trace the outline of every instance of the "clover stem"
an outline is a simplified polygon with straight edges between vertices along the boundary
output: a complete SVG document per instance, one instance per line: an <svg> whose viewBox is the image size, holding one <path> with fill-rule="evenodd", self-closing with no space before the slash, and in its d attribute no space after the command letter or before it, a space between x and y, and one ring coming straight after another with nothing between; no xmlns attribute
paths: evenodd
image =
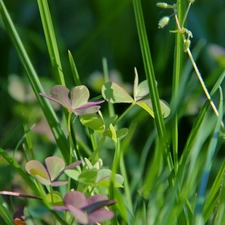
<svg viewBox="0 0 225 225"><path fill-rule="evenodd" d="M96 149L94 149L94 151L90 157L89 156L89 160L90 160L92 164L94 164L96 160L96 156L98 155L98 152L100 148L104 143L106 138L106 134L104 134L99 143Z"/></svg>
<svg viewBox="0 0 225 225"><path fill-rule="evenodd" d="M91 141L93 150L94 149L98 148L97 147L96 139L95 138L94 134L94 130L90 128L88 128L89 134Z"/></svg>
<svg viewBox="0 0 225 225"><path fill-rule="evenodd" d="M133 102L123 113L113 124L114 126L118 124L124 117L133 107L135 105Z"/></svg>
<svg viewBox="0 0 225 225"><path fill-rule="evenodd" d="M108 59L104 58L102 60L103 71L104 79L104 83L110 82L109 81L109 74L107 60ZM109 101L108 104L108 108L110 118L111 117L115 115L115 112L113 104L112 105Z"/></svg>
<svg viewBox="0 0 225 225"><path fill-rule="evenodd" d="M51 185L49 186L51 198L51 205L54 205L54 200L53 193L53 189ZM56 219L54 215L53 216L53 224L55 225L56 223Z"/></svg>
<svg viewBox="0 0 225 225"><path fill-rule="evenodd" d="M72 162L72 143L71 128L70 123L72 112L69 112L68 115L68 122L67 120L68 131L69 147L69 155L70 153L69 158L69 164L73 163ZM70 191L71 180L72 179L68 178L68 191Z"/></svg>
<svg viewBox="0 0 225 225"><path fill-rule="evenodd" d="M68 123L67 124L68 128L68 132L69 146L70 151L69 152L70 156L69 157L69 164L73 163L72 162L72 144L71 129L70 122L72 113L70 112L69 111L68 118Z"/></svg>

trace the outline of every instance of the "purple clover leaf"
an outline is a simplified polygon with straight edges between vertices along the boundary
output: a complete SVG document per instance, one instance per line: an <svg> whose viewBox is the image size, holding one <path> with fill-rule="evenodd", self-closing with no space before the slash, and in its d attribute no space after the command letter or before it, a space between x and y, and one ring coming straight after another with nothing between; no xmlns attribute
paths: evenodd
<svg viewBox="0 0 225 225"><path fill-rule="evenodd" d="M75 218L79 223L84 224L89 224L100 223L110 219L113 218L114 214L113 212L105 208L102 207L110 205L117 203L116 202L115 200L108 200L107 196L103 195L95 195L88 198L85 197L83 193L76 191L72 191L70 192L69 192L65 195L64 200L65 206L54 206L53 209L58 210L68 210Z"/></svg>
<svg viewBox="0 0 225 225"><path fill-rule="evenodd" d="M65 166L65 163L61 158L54 156L45 159L45 165L47 166L42 165L39 161L35 160L31 160L27 162L25 168L27 172L31 175L36 177L39 182L45 185L56 186L67 184L67 181L63 181L61 180L57 181L58 178L63 174L65 170L74 168L80 164L81 164L81 161L77 161L73 163L68 166Z"/></svg>
<svg viewBox="0 0 225 225"><path fill-rule="evenodd" d="M90 95L88 88L86 86L82 85L74 87L73 88L69 99L69 93L70 93L69 89L61 85L57 85L52 88L50 92L51 96L45 95L47 94L40 93L40 95L61 105L66 108L69 112L73 112L76 115L84 115L96 113L100 108L99 104L103 103L105 101L103 100L92 102L88 102Z"/></svg>

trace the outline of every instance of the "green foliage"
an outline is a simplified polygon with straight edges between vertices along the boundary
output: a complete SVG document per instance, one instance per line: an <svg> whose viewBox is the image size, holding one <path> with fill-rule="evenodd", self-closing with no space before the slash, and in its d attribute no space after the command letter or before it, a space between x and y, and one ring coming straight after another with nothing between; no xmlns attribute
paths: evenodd
<svg viewBox="0 0 225 225"><path fill-rule="evenodd" d="M215 7L216 3L212 3L196 13L197 1L178 1L174 4L137 0L80 2L84 9L76 11L75 3L58 2L54 7L50 1L39 0L32 5L39 10L45 39L39 37L39 31L30 32L33 28L20 20L16 13L9 13L4 1L0 1L0 29L9 35L16 50L2 58L9 58L10 70L7 80L2 79L1 86L6 94L1 102L3 108L14 113L3 118L13 122L9 129L7 122L2 122L0 157L1 188L13 191L0 191L0 195L11 195L10 202L0 197L0 223L15 224L93 224L98 223L118 225L128 224L167 225L213 224L220 225L225 224L225 194L224 190L225 164L223 151L225 135L223 119L224 113L223 99L224 81L224 47L209 43L208 52L199 57L199 53L202 49L202 42L195 44L201 33L208 40L219 37L219 29L213 33L209 28L211 19L207 19L207 25L197 28L196 23L190 23L189 18L201 22L209 13L206 9ZM28 79L21 78L20 71L14 57L19 57ZM69 15L71 9L74 16L71 30L69 18L63 25L65 13ZM135 66L133 88L131 85L133 78L131 71L135 64L140 72L138 76ZM103 72L95 71L99 66L103 54L106 58L102 60ZM85 26L78 27L77 18L86 21ZM22 132L17 132L15 124L22 123ZM165 13L159 21L157 30L157 21L161 12ZM42 78L51 71L54 76ZM46 45L48 58L43 54ZM27 6L12 10L24 10ZM198 68L203 68L203 77ZM54 103L61 105L63 109L58 108ZM100 21L95 29L95 21ZM117 65L117 71L111 65ZM139 84L139 75L143 81ZM18 198L27 198L23 202ZM8 114L2 110L1 115ZM48 124L42 125L46 119ZM89 38L84 38L85 32ZM174 22L175 28L170 27ZM215 29L214 22L211 28ZM165 102L171 99L170 104ZM139 46L136 41L138 36ZM208 53L212 58L207 58ZM212 88L210 93L207 88Z"/></svg>

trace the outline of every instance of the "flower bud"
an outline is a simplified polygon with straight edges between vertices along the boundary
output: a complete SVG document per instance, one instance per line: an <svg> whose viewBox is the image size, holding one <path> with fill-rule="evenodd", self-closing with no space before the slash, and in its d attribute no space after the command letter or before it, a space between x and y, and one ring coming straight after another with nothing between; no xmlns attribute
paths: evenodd
<svg viewBox="0 0 225 225"><path fill-rule="evenodd" d="M161 18L158 24L158 28L162 28L168 24L170 19L168 16L164 16L166 17Z"/></svg>
<svg viewBox="0 0 225 225"><path fill-rule="evenodd" d="M170 5L164 2L159 2L155 5L158 7L167 9L169 8L172 9L170 8L175 8L175 5Z"/></svg>
<svg viewBox="0 0 225 225"><path fill-rule="evenodd" d="M190 39L186 39L185 41L184 39L184 51L186 52L189 47L190 47L191 43Z"/></svg>
<svg viewBox="0 0 225 225"><path fill-rule="evenodd" d="M163 2L159 2L155 5L161 8L167 8L168 6L168 4Z"/></svg>

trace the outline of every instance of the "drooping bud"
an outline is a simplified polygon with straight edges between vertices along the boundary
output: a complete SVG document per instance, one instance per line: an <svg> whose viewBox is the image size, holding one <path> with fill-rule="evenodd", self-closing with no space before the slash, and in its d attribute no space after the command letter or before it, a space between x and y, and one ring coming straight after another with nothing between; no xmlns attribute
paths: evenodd
<svg viewBox="0 0 225 225"><path fill-rule="evenodd" d="M166 17L161 18L158 24L158 28L162 28L166 26L169 22L170 18L168 16L164 16Z"/></svg>
<svg viewBox="0 0 225 225"><path fill-rule="evenodd" d="M176 7L176 5L170 5L164 2L159 2L155 5L158 7L167 9L170 8L171 9Z"/></svg>
<svg viewBox="0 0 225 225"><path fill-rule="evenodd" d="M184 51L186 52L190 46L191 44L191 43L190 39L186 39L185 41L184 39Z"/></svg>

